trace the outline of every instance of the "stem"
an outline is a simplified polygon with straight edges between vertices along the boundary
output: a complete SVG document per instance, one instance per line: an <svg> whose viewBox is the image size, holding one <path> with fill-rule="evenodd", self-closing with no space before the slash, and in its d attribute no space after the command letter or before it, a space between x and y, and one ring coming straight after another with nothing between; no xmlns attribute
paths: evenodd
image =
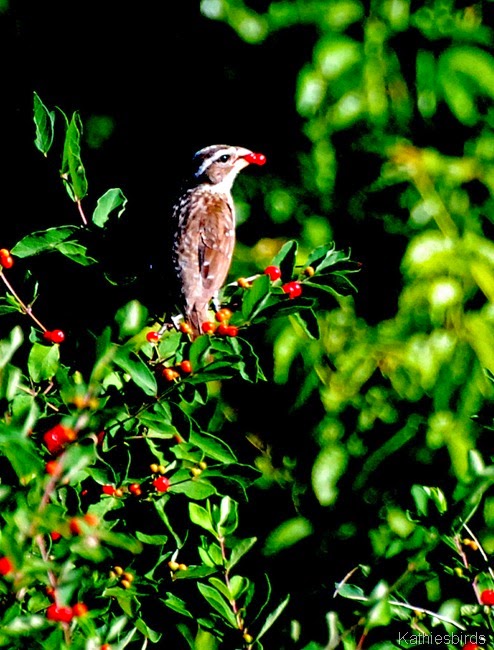
<svg viewBox="0 0 494 650"><path fill-rule="evenodd" d="M35 539L36 543L38 546L42 558L47 564L49 561L49 555L46 546L45 541L42 535L37 535ZM60 603L58 602L57 591L57 581L55 575L51 569L48 569L47 573L50 584L54 591L54 596L55 602L59 607ZM64 638L67 645L71 645L71 640L70 627L68 623L62 622L61 624L63 628L64 634Z"/></svg>
<svg viewBox="0 0 494 650"><path fill-rule="evenodd" d="M227 560L227 556L225 543L225 539L221 534L218 539L220 545L221 553L224 565L224 580L226 585L231 593L231 584L229 578L229 570L226 566ZM245 623L242 618L240 609L235 599L233 597L230 601L231 606L237 622L238 629L243 635L247 635L247 628L245 627ZM247 648L251 648L251 644L247 644Z"/></svg>
<svg viewBox="0 0 494 650"><path fill-rule="evenodd" d="M16 300L20 306L23 312L27 315L44 331L48 330L34 315L31 308L26 305L20 298L10 283L5 276L2 269L0 271L0 277L6 286L8 290Z"/></svg>
<svg viewBox="0 0 494 650"><path fill-rule="evenodd" d="M80 200L77 200L76 203L83 223L86 227L88 224L88 222L86 217L82 208L82 205Z"/></svg>

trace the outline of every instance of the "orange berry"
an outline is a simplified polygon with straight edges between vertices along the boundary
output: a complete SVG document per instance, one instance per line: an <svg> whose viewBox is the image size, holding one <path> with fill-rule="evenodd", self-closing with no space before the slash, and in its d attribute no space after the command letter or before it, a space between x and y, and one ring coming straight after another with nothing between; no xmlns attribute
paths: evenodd
<svg viewBox="0 0 494 650"><path fill-rule="evenodd" d="M162 376L168 381L172 381L177 378L179 377L179 373L175 370L172 368L165 367L162 371Z"/></svg>
<svg viewBox="0 0 494 650"><path fill-rule="evenodd" d="M232 317L232 313L230 309L226 308L221 308L215 315L215 319L219 322L229 321Z"/></svg>
<svg viewBox="0 0 494 650"><path fill-rule="evenodd" d="M242 288L248 288L251 286L251 282L249 281L245 278L242 277L237 279L237 284Z"/></svg>
<svg viewBox="0 0 494 650"><path fill-rule="evenodd" d="M184 321L181 321L179 325L179 330L183 333L187 334L191 334L193 330L191 325L188 323Z"/></svg>
<svg viewBox="0 0 494 650"><path fill-rule="evenodd" d="M190 360L183 360L180 364L180 368L184 373L188 374L192 372L192 366Z"/></svg>
<svg viewBox="0 0 494 650"><path fill-rule="evenodd" d="M216 324L211 321L207 321L201 324L201 326L202 332L207 334L214 333L216 329Z"/></svg>
<svg viewBox="0 0 494 650"><path fill-rule="evenodd" d="M72 611L74 616L79 617L86 615L88 611L88 608L84 603L80 602L81 603L77 603L73 606Z"/></svg>
<svg viewBox="0 0 494 650"><path fill-rule="evenodd" d="M54 475L59 473L60 471L60 467L58 462L54 460L53 460L46 462L45 469L46 473L53 476Z"/></svg>

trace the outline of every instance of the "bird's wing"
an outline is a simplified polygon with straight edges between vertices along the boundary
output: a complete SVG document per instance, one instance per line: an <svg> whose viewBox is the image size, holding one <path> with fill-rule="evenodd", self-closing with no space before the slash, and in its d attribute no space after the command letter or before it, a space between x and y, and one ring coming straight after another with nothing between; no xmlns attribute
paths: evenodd
<svg viewBox="0 0 494 650"><path fill-rule="evenodd" d="M201 216L201 222L199 230L199 244L198 248L200 273L204 289L216 291L222 286L228 273L234 246L235 236L233 211L227 201L216 201L209 204L207 210Z"/></svg>

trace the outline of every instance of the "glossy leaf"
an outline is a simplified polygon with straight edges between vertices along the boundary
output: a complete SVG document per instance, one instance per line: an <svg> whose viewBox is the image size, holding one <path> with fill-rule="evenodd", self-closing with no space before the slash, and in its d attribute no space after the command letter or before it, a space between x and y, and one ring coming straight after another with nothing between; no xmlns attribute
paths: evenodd
<svg viewBox="0 0 494 650"><path fill-rule="evenodd" d="M35 232L22 238L11 250L12 254L18 257L23 258L38 254L43 252L59 250L59 246L64 242L81 229L77 226L63 226L46 229L48 230Z"/></svg>
<svg viewBox="0 0 494 650"><path fill-rule="evenodd" d="M65 185L70 197L75 201L80 201L86 196L88 187L84 168L81 157L81 144L82 124L79 112L75 112L67 126L63 151L61 170L61 177L65 181Z"/></svg>
<svg viewBox="0 0 494 650"><path fill-rule="evenodd" d="M34 105L34 120L36 132L35 141L36 148L46 157L52 145L54 136L54 129L55 115L54 111L49 111L35 91L33 95Z"/></svg>
<svg viewBox="0 0 494 650"><path fill-rule="evenodd" d="M113 213L116 213L117 218L121 217L126 208L127 200L121 189L117 188L108 189L98 200L92 216L92 222L97 226L101 228L105 226Z"/></svg>

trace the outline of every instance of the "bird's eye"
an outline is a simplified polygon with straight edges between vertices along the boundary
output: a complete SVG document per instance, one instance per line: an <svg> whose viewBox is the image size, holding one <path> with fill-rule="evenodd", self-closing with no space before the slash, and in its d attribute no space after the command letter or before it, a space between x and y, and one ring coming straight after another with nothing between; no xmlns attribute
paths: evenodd
<svg viewBox="0 0 494 650"><path fill-rule="evenodd" d="M227 154L222 154L218 159L218 161L222 163L226 163L230 158L231 156Z"/></svg>

